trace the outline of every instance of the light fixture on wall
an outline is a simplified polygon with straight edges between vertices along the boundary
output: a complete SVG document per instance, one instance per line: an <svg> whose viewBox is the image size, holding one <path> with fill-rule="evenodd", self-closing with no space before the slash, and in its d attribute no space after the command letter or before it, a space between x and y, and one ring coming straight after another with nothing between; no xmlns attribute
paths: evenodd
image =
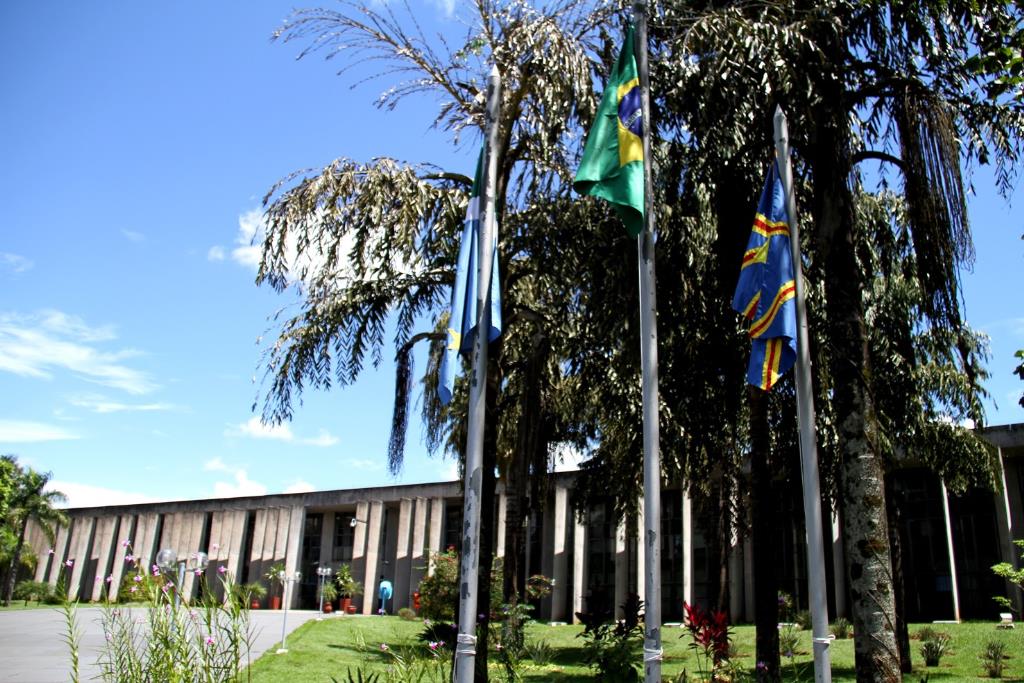
<svg viewBox="0 0 1024 683"><path fill-rule="evenodd" d="M366 524L368 523L364 520L359 519L356 517L352 517L350 520L350 524L349 524L351 528L355 528L359 523Z"/></svg>

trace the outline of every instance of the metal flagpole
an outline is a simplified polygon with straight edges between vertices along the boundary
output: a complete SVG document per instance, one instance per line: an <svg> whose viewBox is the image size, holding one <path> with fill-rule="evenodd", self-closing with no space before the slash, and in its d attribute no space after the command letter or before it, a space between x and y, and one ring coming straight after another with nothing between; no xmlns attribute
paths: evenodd
<svg viewBox="0 0 1024 683"><path fill-rule="evenodd" d="M482 456L486 409L486 393L490 320L492 260L496 230L495 221L495 196L497 165L498 122L500 113L501 85L499 71L493 66L488 79L486 121L486 140L483 185L480 198L482 213L478 243L477 304L477 325L474 337L472 361L472 378L468 411L468 427L464 487L464 530L460 576L459 622L455 655L454 675L456 683L470 683L474 677L476 643L477 581L479 570L479 535L482 486Z"/></svg>
<svg viewBox="0 0 1024 683"><path fill-rule="evenodd" d="M781 107L777 106L774 118L776 151L780 176L786 199L786 209L790 224L790 237L796 293L796 308L798 335L798 351L795 371L803 495L807 544L808 577L815 674L815 683L831 683L830 642L828 627L826 580L823 545L818 461L816 447L815 413L813 400L804 285L802 277L799 224L796 209L789 152L789 144L787 120Z"/></svg>
<svg viewBox="0 0 1024 683"><path fill-rule="evenodd" d="M661 683L661 655L660 498L661 475L659 445L659 429L654 239L655 214L653 197L649 84L646 6L643 0L634 3L635 39L634 47L641 92L644 171L644 204L645 228L638 238L638 261L640 292L640 314L644 464L644 548L645 626L643 655L645 683Z"/></svg>

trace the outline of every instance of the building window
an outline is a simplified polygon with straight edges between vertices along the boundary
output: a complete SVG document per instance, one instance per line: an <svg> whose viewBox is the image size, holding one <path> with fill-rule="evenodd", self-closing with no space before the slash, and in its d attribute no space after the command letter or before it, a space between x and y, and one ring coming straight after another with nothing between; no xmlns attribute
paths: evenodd
<svg viewBox="0 0 1024 683"><path fill-rule="evenodd" d="M333 562L351 563L353 556L353 551L355 530L352 526L352 521L355 517L353 513L347 512L340 512L335 514L334 541L332 553L331 557Z"/></svg>

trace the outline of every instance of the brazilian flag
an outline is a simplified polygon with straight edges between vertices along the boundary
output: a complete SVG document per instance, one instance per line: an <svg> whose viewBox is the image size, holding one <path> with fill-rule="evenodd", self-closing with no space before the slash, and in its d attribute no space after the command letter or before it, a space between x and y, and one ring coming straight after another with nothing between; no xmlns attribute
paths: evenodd
<svg viewBox="0 0 1024 683"><path fill-rule="evenodd" d="M622 49L608 82L594 123L589 133L582 160L575 179L574 188L579 193L600 197L612 203L630 235L636 237L644 229L644 180L641 99L641 94L634 49L634 30L631 25L627 30Z"/></svg>
<svg viewBox="0 0 1024 683"><path fill-rule="evenodd" d="M733 308L751 321L749 332L752 344L752 351L747 374L747 382L768 392L776 384L780 377L794 365L797 353L796 336L795 283L788 218L785 206L785 195L779 174L777 161L773 161L761 195L732 303Z"/></svg>

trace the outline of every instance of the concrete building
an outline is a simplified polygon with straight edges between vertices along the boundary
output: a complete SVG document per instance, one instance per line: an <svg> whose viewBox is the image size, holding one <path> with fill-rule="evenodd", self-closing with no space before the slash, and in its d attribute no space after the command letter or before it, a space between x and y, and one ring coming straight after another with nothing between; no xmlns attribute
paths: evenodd
<svg viewBox="0 0 1024 683"><path fill-rule="evenodd" d="M353 602L363 615L375 612L378 577L385 576L394 584L393 610L413 605L413 594L429 567L431 553L459 546L462 508L459 483L451 482L306 493L71 509L69 526L59 529L52 549L39 528L30 529L29 540L39 559L35 579L55 584L62 575L73 598L99 600L110 576L110 591L115 592L129 563L127 555L149 568L162 548L173 548L181 558L201 550L210 556L209 576L223 566L240 582L260 581L270 566L281 562L288 574L303 573L291 605L309 607L316 605L316 567L348 563L366 592ZM1001 467L1002 491L949 495L940 479L926 470L903 470L893 478L905 575L907 614L912 621L994 617L998 610L990 596L1009 593L1002 581L991 575L990 566L1002 560L1018 565L1019 554L1011 540L1024 536L1024 423L984 429L983 437L994 446ZM576 612L609 609L622 604L630 592L643 596L642 546L635 542L644 520L616 521L609 505L592 506L582 518L574 513L572 495L575 473L553 474L545 507L531 515L528 567L555 579L553 594L541 604L540 617L568 622ZM690 497L679 486L662 491L662 543L663 613L665 621L680 621L683 602L705 603L719 577L719 554L709 552ZM734 622L753 619L751 543L733 535L728 552L729 607ZM798 513L791 524L780 530L777 558L784 588L804 604L806 592L804 539ZM832 520L833 542L826 559L830 576L830 615L842 616L847 609L840 521ZM496 556L503 557L505 495L500 485L496 499ZM193 575L187 575L184 591L193 595L200 588Z"/></svg>

